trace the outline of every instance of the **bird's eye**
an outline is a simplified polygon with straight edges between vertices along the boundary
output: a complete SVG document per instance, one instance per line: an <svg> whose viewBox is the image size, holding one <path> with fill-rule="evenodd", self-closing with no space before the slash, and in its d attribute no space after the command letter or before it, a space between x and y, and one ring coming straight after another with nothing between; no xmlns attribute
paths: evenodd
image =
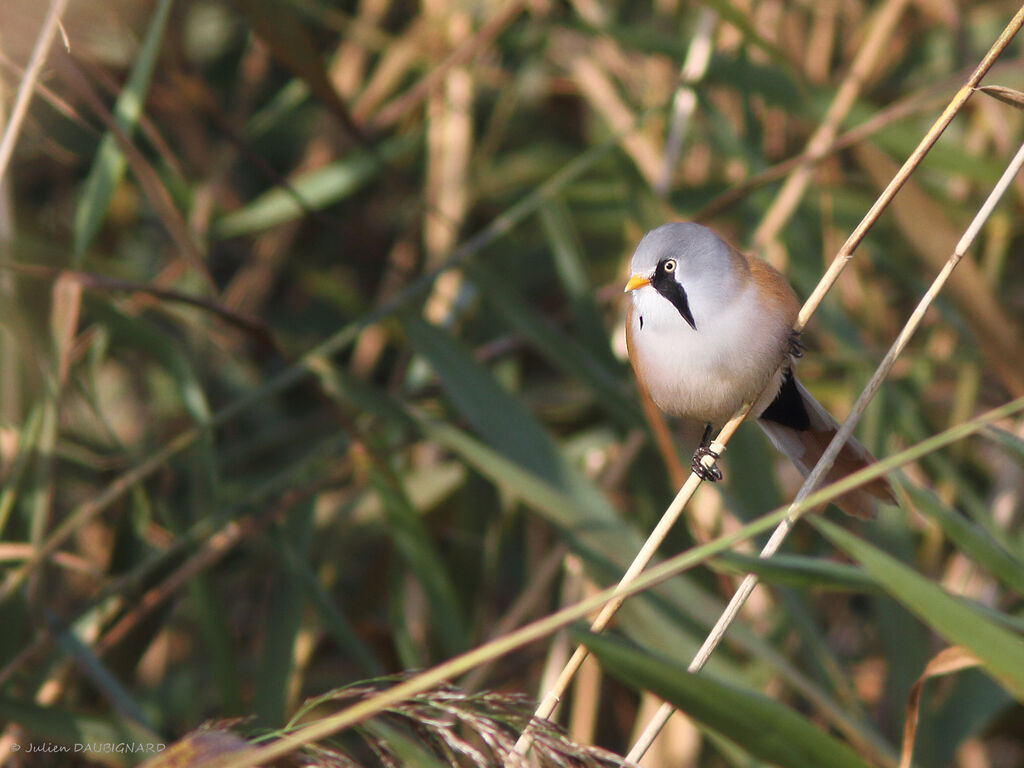
<svg viewBox="0 0 1024 768"><path fill-rule="evenodd" d="M675 259L669 259L664 262L663 268L666 273L670 273L675 271L677 265Z"/></svg>

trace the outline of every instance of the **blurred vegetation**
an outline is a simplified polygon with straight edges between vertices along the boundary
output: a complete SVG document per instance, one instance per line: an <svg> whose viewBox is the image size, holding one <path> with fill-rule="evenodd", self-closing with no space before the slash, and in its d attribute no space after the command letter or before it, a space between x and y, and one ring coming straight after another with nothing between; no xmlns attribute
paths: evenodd
<svg viewBox="0 0 1024 768"><path fill-rule="evenodd" d="M270 736L368 693L346 685L433 665L617 581L678 487L645 419L623 352L621 287L629 254L644 231L667 220L696 218L775 263L806 298L839 246L1018 9L1006 0L650 2L392 0L71 1L37 87L0 190L0 677L1 752L14 765L135 764L150 754L18 754L16 745L170 743L209 722L226 721L247 738ZM1008 768L1024 763L1024 716L1013 674L1024 628L1023 423L1020 417L907 465L896 477L903 503L869 524L828 516L850 532L800 526L705 672L710 683L693 686L681 674L762 541L755 541L626 603L613 635L594 649L615 677L585 666L559 715L571 741L625 755L657 692L682 706L646 764L680 766L822 765L896 765L908 696L936 652L965 638L993 639L981 664L923 687L915 765ZM844 415L1024 135L1021 111L976 93L871 232L808 328L801 378L832 412ZM1024 392L1024 180L1018 178L857 430L874 454L884 457ZM536 697L574 640L561 634L475 668L455 692L368 723L349 752L345 733L295 755L322 764L471 764L480 745L512 705L472 697L483 690ZM668 555L732 530L790 499L800 480L751 426L730 442L723 484L702 488L663 550ZM823 123L878 14L895 20L850 109L834 116L839 144L814 166L809 187L776 233L759 229L791 165ZM8 123L47 4L9 0L0 7L3 123ZM680 148L666 138L681 68L703 24L712 50ZM1021 42L1012 42L983 83L1024 90ZM245 752L245 742L215 730L190 755ZM455 713L478 718L429 739L419 727ZM685 463L700 432L684 424L675 437Z"/></svg>

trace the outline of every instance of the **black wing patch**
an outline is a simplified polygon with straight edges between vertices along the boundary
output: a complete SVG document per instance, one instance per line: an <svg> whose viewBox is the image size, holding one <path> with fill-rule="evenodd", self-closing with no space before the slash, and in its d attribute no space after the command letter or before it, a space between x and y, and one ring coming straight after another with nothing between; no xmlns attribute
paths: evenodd
<svg viewBox="0 0 1024 768"><path fill-rule="evenodd" d="M805 431L810 429L810 419L798 389L791 370L787 370L784 375L783 381L777 396L761 414L759 418L771 421L799 431Z"/></svg>

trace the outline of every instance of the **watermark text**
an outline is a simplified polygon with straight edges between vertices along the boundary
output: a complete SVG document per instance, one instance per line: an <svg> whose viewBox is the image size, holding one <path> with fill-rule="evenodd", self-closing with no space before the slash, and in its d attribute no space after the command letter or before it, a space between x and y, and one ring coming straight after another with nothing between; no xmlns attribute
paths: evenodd
<svg viewBox="0 0 1024 768"><path fill-rule="evenodd" d="M11 743L10 752L39 753L96 754L155 754L164 751L167 745L163 743L153 742L92 742L80 743L31 742L27 743Z"/></svg>

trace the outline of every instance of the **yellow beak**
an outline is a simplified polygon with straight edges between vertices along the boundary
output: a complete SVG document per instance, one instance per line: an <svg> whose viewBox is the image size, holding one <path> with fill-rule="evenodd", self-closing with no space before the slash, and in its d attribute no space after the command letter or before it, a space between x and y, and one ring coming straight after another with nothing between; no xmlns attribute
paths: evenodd
<svg viewBox="0 0 1024 768"><path fill-rule="evenodd" d="M634 273L626 284L624 290L627 293L636 289L650 284L649 278Z"/></svg>

